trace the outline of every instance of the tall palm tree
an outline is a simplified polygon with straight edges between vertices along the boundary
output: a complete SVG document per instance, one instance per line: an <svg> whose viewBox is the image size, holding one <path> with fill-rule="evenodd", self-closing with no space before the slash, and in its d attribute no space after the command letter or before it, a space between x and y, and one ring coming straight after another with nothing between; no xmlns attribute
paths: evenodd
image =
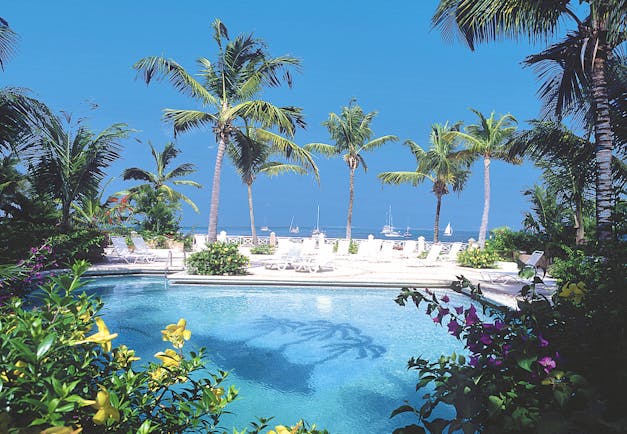
<svg viewBox="0 0 627 434"><path fill-rule="evenodd" d="M130 189L130 193L142 191L144 187L148 187L156 192L157 195L176 202L182 200L188 204L197 212L199 212L198 208L192 200L182 193L172 188L168 183L176 185L186 185L202 189L202 185L195 181L176 179L196 172L195 165L188 163L184 163L170 170L168 167L181 151L174 146L174 144L169 142L165 146L162 152L158 152L150 142L149 144L156 168L156 172L151 172L147 170L135 167L128 168L124 170L122 175L124 180L136 180L145 181L145 183Z"/></svg>
<svg viewBox="0 0 627 434"><path fill-rule="evenodd" d="M216 61L212 62L203 57L198 59L200 82L173 60L158 56L143 58L132 66L143 74L144 81L148 84L155 78L160 79L167 78L178 91L197 100L202 109L164 109L164 120L172 123L176 134L204 126L211 126L218 145L214 169L208 230L208 240L212 242L216 241L221 171L224 153L236 130L245 128L243 118L257 122L264 128L278 128L280 133L293 137L296 127L305 125L299 108L290 106L279 107L260 99L252 99L259 95L264 86L278 87L284 79L291 87L290 67L298 67L301 61L290 56L272 57L266 52L264 43L250 35L240 35L229 41L227 27L217 18L213 23L214 39L218 47L218 55Z"/></svg>
<svg viewBox="0 0 627 434"><path fill-rule="evenodd" d="M582 244L585 240L585 236L583 220L586 198L593 188L595 179L594 150L594 144L582 137L578 136L561 124L545 121L531 121L532 129L518 133L512 141L511 154L518 156L527 156L533 159L536 165L543 170L543 175L549 191L554 195L561 198L568 203L573 211L574 226L576 230L576 244Z"/></svg>
<svg viewBox="0 0 627 434"><path fill-rule="evenodd" d="M433 124L430 135L430 147L427 152L412 140L407 140L404 144L409 147L411 152L416 160L417 166L416 170L412 172L403 171L379 173L378 177L384 184L395 184L408 183L416 186L428 179L433 183L432 190L436 197L437 201L434 225L434 243L439 242L439 223L442 197L449 193L449 186L454 191L458 192L462 190L469 175L467 167L470 162L469 157L462 154L457 150L458 139L454 133L459 129L459 123L451 126L447 123L443 124Z"/></svg>
<svg viewBox="0 0 627 434"><path fill-rule="evenodd" d="M364 113L362 109L353 98L347 106L343 107L341 114L331 113L327 121L323 122L323 126L326 126L335 145L319 143L306 144L305 149L320 153L327 156L342 156L349 169L349 203L347 216L346 235L347 240L351 238L352 215L354 196L354 178L356 169L361 165L366 172L367 166L363 154L367 151L371 151L390 141L397 141L399 137L392 135L387 135L372 139L373 133L370 124L378 112Z"/></svg>
<svg viewBox="0 0 627 434"><path fill-rule="evenodd" d="M471 109L479 118L479 123L466 126L464 131L456 131L455 134L466 144L467 150L461 152L471 157L482 157L484 167L484 204L478 239L479 244L483 249L485 245L490 205L490 165L492 160L497 159L513 163L519 164L520 160L515 157L510 156L508 140L516 130L516 119L510 114L504 115L497 120L493 111L488 119L479 111Z"/></svg>
<svg viewBox="0 0 627 434"><path fill-rule="evenodd" d="M526 37L532 41L547 39L558 34L560 20L571 19L576 25L577 29L566 36L562 42L551 47L544 54L549 57L559 55L558 74L548 77L540 92L558 115L569 106L569 102L584 96L591 102L593 131L595 138L597 169L596 211L598 239L603 249L612 237L612 178L611 163L613 147L612 137L613 133L610 114L610 100L608 88L608 70L620 47L627 39L627 5L625 0L560 0L552 1L530 0L441 0L433 18L433 25L447 31L456 29L472 51L477 42L495 41L507 37ZM589 6L589 14L584 18L578 17L573 8L574 4L584 2ZM542 52L537 58L528 59L532 64L543 61Z"/></svg>
<svg viewBox="0 0 627 434"><path fill-rule="evenodd" d="M234 136L234 140L227 148L227 152L243 182L247 185L249 212L253 244L257 245L257 237L255 223L252 192L252 185L259 174L264 174L270 177L285 173L307 174L313 172L318 180L318 169L310 153L293 142L274 133L252 127L248 127L245 135L242 131L237 131ZM269 161L275 157L279 157L288 161Z"/></svg>
<svg viewBox="0 0 627 434"><path fill-rule="evenodd" d="M120 141L128 136L131 131L125 124L115 124L96 134L80 121L73 123L70 116L65 115L66 126L64 126L62 120L54 116L41 120L36 136L32 137L32 145L26 157L32 167L34 183L38 191L42 192L59 201L61 208L61 226L67 230L70 225L70 210L73 202L82 198L93 196L98 189L105 174L104 170L119 157L121 148Z"/></svg>
<svg viewBox="0 0 627 434"><path fill-rule="evenodd" d="M15 48L17 41L17 35L9 26L8 22L0 16L0 69L4 69L4 66L6 62L11 56Z"/></svg>

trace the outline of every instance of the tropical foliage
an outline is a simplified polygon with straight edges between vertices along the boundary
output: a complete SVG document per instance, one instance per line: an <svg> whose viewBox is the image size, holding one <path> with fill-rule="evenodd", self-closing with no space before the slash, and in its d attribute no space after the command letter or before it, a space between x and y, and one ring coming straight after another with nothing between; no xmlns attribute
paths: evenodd
<svg viewBox="0 0 627 434"><path fill-rule="evenodd" d="M500 259L499 255L495 252L489 249L484 249L477 248L473 249L467 249L458 253L457 262L460 266L464 266L474 268L494 268L497 260Z"/></svg>
<svg viewBox="0 0 627 434"><path fill-rule="evenodd" d="M479 119L479 123L466 126L463 131L455 132L466 145L467 149L461 153L467 153L467 157L479 157L483 159L484 173L484 204L478 240L480 248L485 247L485 243L488 225L490 202L490 169L491 161L497 159L513 163L520 162L515 158L510 156L508 139L512 136L516 128L516 120L510 113L496 119L493 111L488 119L479 111L472 109Z"/></svg>
<svg viewBox="0 0 627 434"><path fill-rule="evenodd" d="M439 241L439 222L442 197L449 193L449 186L455 191L462 190L469 174L467 167L472 160L457 150L458 139L456 133L459 129L459 124L451 126L446 122L444 125L434 123L430 135L430 149L426 151L412 140L406 140L405 145L409 147L412 154L416 160L417 166L415 172L383 172L378 175L379 179L387 184L411 183L414 187L428 179L434 184L432 190L436 197L437 201L434 226L434 243Z"/></svg>
<svg viewBox="0 0 627 434"><path fill-rule="evenodd" d="M612 237L612 220L613 196L611 163L613 148L613 136L612 117L620 119L618 124L624 124L624 111L611 110L624 105L625 86L616 86L610 77L622 75L612 73L613 68L624 69L624 63L621 59L620 48L626 39L627 8L624 0L542 1L514 0L441 0L433 18L433 24L447 32L454 32L474 51L476 44L508 38L527 37L530 41L547 40L558 35L560 21L569 20L575 23L576 29L569 33L559 42L551 46L541 53L528 58L527 63L537 67L543 82L540 92L546 107L546 112L560 120L564 114L586 113L588 131L594 132L597 169L596 207L597 233L598 240L606 245ZM588 16L579 18L574 7L576 3L585 3L588 7Z"/></svg>
<svg viewBox="0 0 627 434"><path fill-rule="evenodd" d="M227 146L227 152L237 171L247 188L252 241L255 246L258 242L257 238L253 206L252 185L259 174L264 174L270 177L285 173L294 173L303 175L312 172L318 180L318 169L310 153L293 142L277 134L250 126L244 131L235 131L234 136L234 141ZM269 160L277 156L280 160Z"/></svg>
<svg viewBox="0 0 627 434"><path fill-rule="evenodd" d="M208 275L239 275L246 274L249 261L248 257L239 253L237 244L233 243L215 242L207 245L207 248L193 254L188 258L186 263L189 274Z"/></svg>
<svg viewBox="0 0 627 434"><path fill-rule="evenodd" d="M279 107L260 99L255 99L265 86L278 87L284 79L291 86L290 68L299 66L299 60L290 56L272 57L266 52L264 43L250 35L239 35L230 41L226 26L217 18L213 23L213 36L218 48L217 60L213 62L203 57L198 59L200 82L173 60L158 56L142 58L134 66L142 75L147 84L155 78L160 79L167 78L178 91L195 99L201 105L202 110L165 109L164 119L173 124L175 134L210 125L218 143L213 179L208 234L209 242L216 242L220 186L220 178L224 154L236 131L246 127L245 121L256 122L264 129L276 127L281 133L293 138L296 126L305 126L300 108L291 106Z"/></svg>
<svg viewBox="0 0 627 434"><path fill-rule="evenodd" d="M147 170L135 167L125 169L122 175L124 180L139 180L145 182L120 194L128 196L136 204L133 208L135 215L143 215L140 225L143 230L159 235L176 233L181 228L175 215L180 208L180 201L188 203L197 213L199 209L191 199L168 184L170 183L176 186L184 185L201 188L200 184L192 180L178 179L196 171L194 165L189 163L184 163L172 169L168 167L180 152L172 143L167 143L162 152L157 151L149 142L150 150L156 166L156 172L151 172Z"/></svg>
<svg viewBox="0 0 627 434"><path fill-rule="evenodd" d="M347 106L343 107L341 114L331 113L327 121L323 122L323 126L326 126L335 145L330 145L322 143L312 143L305 146L306 149L328 156L341 156L349 168L349 199L346 229L346 238L351 239L352 218L354 197L354 184L355 170L361 166L367 172L367 166L363 154L379 147L388 142L398 140L397 136L389 135L382 136L372 139L373 133L370 125L377 113L373 112L365 113L353 98Z"/></svg>

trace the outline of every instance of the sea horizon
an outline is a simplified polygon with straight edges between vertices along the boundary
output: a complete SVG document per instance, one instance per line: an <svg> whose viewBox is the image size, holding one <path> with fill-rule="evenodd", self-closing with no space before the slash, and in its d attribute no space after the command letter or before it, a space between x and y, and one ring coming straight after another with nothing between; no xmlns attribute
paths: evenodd
<svg viewBox="0 0 627 434"><path fill-rule="evenodd" d="M433 241L433 229L405 228L407 229L395 228L401 235L400 237L388 237L381 233L381 228L361 227L352 227L352 239L367 239L370 234L376 238L395 241L416 240L419 236L423 236L426 241ZM272 231L276 236L283 237L303 238L312 236L314 230L314 226L299 226L299 233L292 233L289 226L270 226L268 231L262 231L260 225L257 229L257 237L269 236ZM439 240L442 242L466 242L471 238L478 239L478 231L461 230L455 231L449 236L444 235L445 224L440 230ZM250 226L224 226L218 225L218 232L225 230L228 236L251 236ZM320 228L327 238L345 238L346 226L329 226ZM181 226L181 232L185 233L200 234L207 234L207 226ZM407 230L412 236L402 236Z"/></svg>

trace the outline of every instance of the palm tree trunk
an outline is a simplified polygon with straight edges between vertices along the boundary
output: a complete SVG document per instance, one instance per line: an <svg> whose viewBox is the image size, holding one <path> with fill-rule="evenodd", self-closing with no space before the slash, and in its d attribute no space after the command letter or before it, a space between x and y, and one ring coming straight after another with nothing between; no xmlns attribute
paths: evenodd
<svg viewBox="0 0 627 434"><path fill-rule="evenodd" d="M479 237L478 242L481 249L485 247L486 236L487 232L490 203L490 165L491 161L489 157L484 156L484 205L480 228L479 233Z"/></svg>
<svg viewBox="0 0 627 434"><path fill-rule="evenodd" d="M221 169L226 146L226 136L224 133L220 133L219 138L214 171L209 219L208 234L208 242L213 244L217 239L217 229L218 211L219 203L220 185Z"/></svg>
<svg viewBox="0 0 627 434"><path fill-rule="evenodd" d="M355 168L349 168L350 172L349 177L349 203L347 219L346 234L346 239L351 239L352 214L354 197L354 178Z"/></svg>
<svg viewBox="0 0 627 434"><path fill-rule="evenodd" d="M248 200L249 210L251 229L252 241L253 245L257 245L258 242L255 224L254 214L253 207L252 188L252 184L248 182L247 186L248 194Z"/></svg>
<svg viewBox="0 0 627 434"><path fill-rule="evenodd" d="M606 43L601 43L593 65L592 82L595 120L594 121L597 169L596 190L596 211L597 237L601 250L607 247L607 243L612 239L612 207L613 187L611 166L612 152L612 131L610 122L609 103L607 91L606 69L606 59L608 48Z"/></svg>
<svg viewBox="0 0 627 434"><path fill-rule="evenodd" d="M580 245L584 244L585 240L585 236L583 220L583 208L582 204L580 200L576 201L575 209L574 222L576 230L576 245Z"/></svg>
<svg viewBox="0 0 627 434"><path fill-rule="evenodd" d="M434 227L434 238L433 236L434 243L438 243L439 241L439 221L440 217L441 201L442 196L436 193L437 201L435 218Z"/></svg>

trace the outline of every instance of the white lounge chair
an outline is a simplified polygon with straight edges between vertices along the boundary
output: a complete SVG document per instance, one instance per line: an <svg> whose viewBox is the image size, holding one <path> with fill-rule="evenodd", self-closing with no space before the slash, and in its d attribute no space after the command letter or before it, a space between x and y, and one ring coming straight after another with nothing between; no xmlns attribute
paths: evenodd
<svg viewBox="0 0 627 434"><path fill-rule="evenodd" d="M302 246L300 243L296 243L286 240L281 240L277 246L277 250L273 256L265 261L265 268L270 269L284 270L290 266L291 264L299 259L301 255Z"/></svg>
<svg viewBox="0 0 627 434"><path fill-rule="evenodd" d="M119 236L112 236L111 239L114 248L115 256L123 260L127 263L137 263L138 261L149 262L154 259L153 255L149 255L138 253L131 252L128 247L126 243L126 238Z"/></svg>
<svg viewBox="0 0 627 434"><path fill-rule="evenodd" d="M414 257L416 252L417 242L414 240L408 240L404 242L403 247L401 254L401 257L405 258L409 258Z"/></svg>
<svg viewBox="0 0 627 434"><path fill-rule="evenodd" d="M146 242L141 235L132 235L131 239L135 247L134 253L137 254L145 255L153 260L170 260L172 256L171 250L167 249L153 249L148 246Z"/></svg>
<svg viewBox="0 0 627 434"><path fill-rule="evenodd" d="M485 281L489 281L491 283L498 283L507 284L511 283L526 284L530 283L529 279L526 279L520 276L519 273L509 272L496 272L480 271L481 279ZM537 273L537 265L544 254L544 251L534 251L530 257L524 262L523 268L533 268L534 274Z"/></svg>
<svg viewBox="0 0 627 434"><path fill-rule="evenodd" d="M445 261L451 262L455 262L457 261L457 257L462 247L462 243L460 242L455 242L451 244L449 251L444 257L440 257L439 259Z"/></svg>
<svg viewBox="0 0 627 434"><path fill-rule="evenodd" d="M442 249L442 244L433 244L430 249L428 253L426 258L417 260L419 266L434 266L438 265L438 260L440 253Z"/></svg>
<svg viewBox="0 0 627 434"><path fill-rule="evenodd" d="M349 256L351 254L349 253L350 245L351 241L346 239L341 239L339 240L338 241L338 245L336 255L336 257L340 257L344 258Z"/></svg>
<svg viewBox="0 0 627 434"><path fill-rule="evenodd" d="M381 248L377 256L379 260L390 262L394 255L394 244L396 244L392 241L382 241L381 246Z"/></svg>
<svg viewBox="0 0 627 434"><path fill-rule="evenodd" d="M207 248L207 235L201 234L194 234L193 239L193 244L192 248L193 252L197 252L203 250Z"/></svg>
<svg viewBox="0 0 627 434"><path fill-rule="evenodd" d="M307 257L302 257L293 264L295 271L307 271L311 273L324 270L322 269L334 269L333 261L334 259L333 248L333 244L322 244L315 255Z"/></svg>

